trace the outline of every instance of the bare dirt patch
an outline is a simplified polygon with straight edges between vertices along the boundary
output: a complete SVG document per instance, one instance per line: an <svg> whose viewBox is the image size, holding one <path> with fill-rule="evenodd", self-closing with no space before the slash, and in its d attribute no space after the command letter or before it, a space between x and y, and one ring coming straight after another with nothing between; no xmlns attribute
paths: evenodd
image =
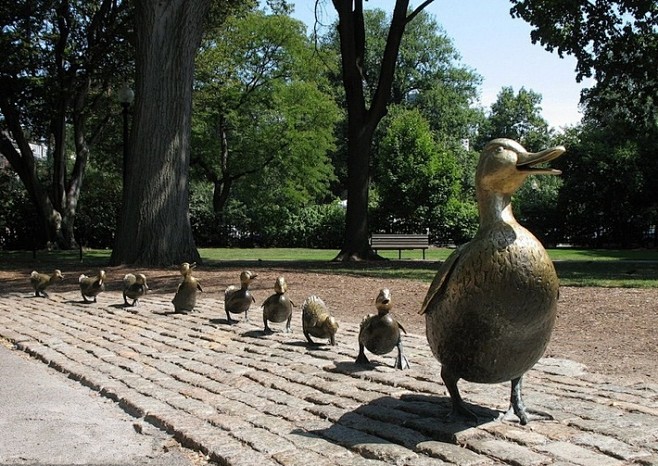
<svg viewBox="0 0 658 466"><path fill-rule="evenodd" d="M655 329L658 318L658 289L644 289L573 287L561 287L557 323L545 356L571 359L586 365L592 371L630 380L642 380L658 384L658 334ZM260 275L251 288L259 306L272 292L276 277L283 274L289 286L289 296L299 307L307 296L314 294L322 298L339 321L358 323L365 314L375 312L374 300L380 288L386 287L391 290L394 301L393 312L409 332L420 334L425 332L424 318L418 312L429 285L421 281L368 278L347 274L334 274L329 270L319 273L293 267L254 263L208 267L200 266L194 274L200 281L207 295L222 294L227 285L238 284L239 273L247 267ZM27 266L0 270L0 293L13 292L30 293L29 274L32 269ZM146 273L152 292L173 294L181 278L175 268L163 269L139 270ZM91 274L98 270L83 265L64 269L65 282L53 287L52 292L78 289L77 278L80 273ZM108 274L108 290L120 290L123 274L138 270L110 267L105 269ZM260 325L260 319L254 315L251 319L255 325Z"/></svg>

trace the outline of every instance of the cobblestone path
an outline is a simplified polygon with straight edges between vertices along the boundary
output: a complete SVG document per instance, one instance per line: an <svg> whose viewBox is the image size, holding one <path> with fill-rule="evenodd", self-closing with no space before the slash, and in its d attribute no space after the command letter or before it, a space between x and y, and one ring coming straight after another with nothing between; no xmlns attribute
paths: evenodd
<svg viewBox="0 0 658 466"><path fill-rule="evenodd" d="M607 376L587 373L581 365L567 360L543 359L524 378L525 405L552 413L554 421L535 420L521 427L515 417L502 417L508 406L509 384L482 385L459 382L462 394L481 418L481 423L467 425L444 420L451 406L439 376L440 368L422 335L407 335L403 342L412 369L403 372L391 368L395 355L369 356L374 365L367 367L355 366L358 326L344 323L340 326L335 347L324 344L309 348L302 334L299 310L293 318L293 334L282 333L282 324L272 324L276 334L263 335L261 312L254 305L250 312L250 321L227 326L222 301L203 294L199 301L198 312L188 315L169 314L171 296L153 294L145 297L137 308L123 308L120 292L101 293L96 304L83 304L78 293L64 292L45 299L16 293L0 295L0 337L117 403L127 412L173 434L185 446L203 451L212 461L228 465L437 465L444 464L481 465L491 464L608 466L628 464L658 465L658 386L646 384L625 385Z"/></svg>

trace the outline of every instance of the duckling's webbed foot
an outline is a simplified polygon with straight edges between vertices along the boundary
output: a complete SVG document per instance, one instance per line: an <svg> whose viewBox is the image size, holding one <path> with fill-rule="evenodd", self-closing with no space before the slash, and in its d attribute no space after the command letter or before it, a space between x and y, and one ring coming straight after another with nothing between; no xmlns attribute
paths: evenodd
<svg viewBox="0 0 658 466"><path fill-rule="evenodd" d="M531 414L536 416L540 419L549 420L555 419L552 415L544 411L526 408L522 399L522 377L511 380L511 387L510 408L506 414L506 416L513 411L519 419L521 425L526 425L529 421L529 415Z"/></svg>
<svg viewBox="0 0 658 466"><path fill-rule="evenodd" d="M452 403L452 408L451 412L447 417L448 420L453 421L459 420L464 418L469 421L477 422L478 418L476 414L467 407L462 398L457 387L457 383L459 379L450 369L445 366L442 366L441 375L443 381L450 395Z"/></svg>
<svg viewBox="0 0 658 466"><path fill-rule="evenodd" d="M395 361L395 368L398 369L404 370L405 369L409 369L410 365L406 357L403 352L403 349L401 340L397 343L398 354Z"/></svg>
<svg viewBox="0 0 658 466"><path fill-rule="evenodd" d="M264 326L264 334L272 334L274 333L272 329L269 327L268 322L266 318L263 318Z"/></svg>
<svg viewBox="0 0 658 466"><path fill-rule="evenodd" d="M364 350L364 346L363 344L359 344L359 353L355 361L356 364L360 364L364 365L366 364L370 364L369 360L366 356Z"/></svg>
<svg viewBox="0 0 658 466"><path fill-rule="evenodd" d="M232 319L229 312L230 311L226 311L227 321L228 324L233 324L237 323L237 321Z"/></svg>
<svg viewBox="0 0 658 466"><path fill-rule="evenodd" d="M291 322L292 318L292 314L288 317L284 331L286 333L292 333Z"/></svg>
<svg viewBox="0 0 658 466"><path fill-rule="evenodd" d="M317 342L316 344L311 338L308 332L303 332L305 337L310 345L317 346Z"/></svg>

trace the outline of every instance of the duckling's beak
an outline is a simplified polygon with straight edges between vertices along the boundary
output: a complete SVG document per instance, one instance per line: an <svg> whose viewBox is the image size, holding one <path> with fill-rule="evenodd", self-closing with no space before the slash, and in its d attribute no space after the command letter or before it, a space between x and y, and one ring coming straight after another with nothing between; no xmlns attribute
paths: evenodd
<svg viewBox="0 0 658 466"><path fill-rule="evenodd" d="M519 171L527 172L531 172L531 174L539 174L560 175L562 171L547 167L541 168L536 168L535 165L553 160L562 155L566 150L564 146L557 146L537 153L533 153L519 152L516 166Z"/></svg>

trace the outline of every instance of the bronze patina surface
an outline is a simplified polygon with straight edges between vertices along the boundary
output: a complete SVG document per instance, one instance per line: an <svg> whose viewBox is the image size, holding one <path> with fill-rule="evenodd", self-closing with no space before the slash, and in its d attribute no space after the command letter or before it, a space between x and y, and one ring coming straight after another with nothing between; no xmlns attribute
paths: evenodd
<svg viewBox="0 0 658 466"><path fill-rule="evenodd" d="M192 269L196 268L196 263L190 264L186 262L182 262L179 268L180 273L183 277L183 281L179 285L172 301L174 308L174 312L181 313L192 312L196 305L197 293L204 291L196 278L192 276Z"/></svg>
<svg viewBox="0 0 658 466"><path fill-rule="evenodd" d="M248 311L252 303L256 301L249 290L249 286L252 281L257 278L257 274L250 271L243 271L240 275L240 287L232 285L226 288L224 295L225 297L225 309L228 323L234 323L235 321L231 318L230 313L245 313L245 320L248 320Z"/></svg>
<svg viewBox="0 0 658 466"><path fill-rule="evenodd" d="M148 286L146 280L146 276L143 274L132 274L130 273L125 275L123 281L124 285L123 296L125 306L136 306L139 302L139 298L145 295L148 290ZM132 299L132 303L128 304L128 298Z"/></svg>
<svg viewBox="0 0 658 466"><path fill-rule="evenodd" d="M378 311L376 315L370 315L365 316L360 325L360 329L358 337L359 345L359 353L356 360L356 364L366 364L370 363L365 354L365 349L376 355L381 355L386 354L397 348L398 352L394 366L399 369L409 369L409 364L403 352L401 332L406 332L402 325L391 315L392 304L391 293L389 289L383 287L380 291L375 301L375 305Z"/></svg>
<svg viewBox="0 0 658 466"><path fill-rule="evenodd" d="M97 302L97 296L105 290L105 281L106 273L104 270L100 270L98 275L89 277L83 274L79 278L80 289L82 297L85 303L90 302L87 298L92 298L92 302Z"/></svg>
<svg viewBox="0 0 658 466"><path fill-rule="evenodd" d="M511 406L524 425L529 420L521 398L521 378L539 359L547 347L556 317L558 293L558 279L552 262L536 237L517 222L512 212L511 197L529 175L541 174L558 175L559 171L535 166L560 156L565 150L562 146L535 153L528 153L520 144L508 139L497 139L488 143L481 154L476 173L476 189L479 212L479 228L473 240L457 249L442 265L432 283L420 311L425 314L427 339L434 354L442 365L441 375L453 400L453 412L473 416L462 400L457 387L458 379L481 383L512 382Z"/></svg>
<svg viewBox="0 0 658 466"><path fill-rule="evenodd" d="M47 298L48 296L46 289L53 284L58 281L62 280L64 278L61 271L59 269L55 269L53 274L49 275L37 272L38 271L32 271L30 275L30 282L35 292L36 297L42 296Z"/></svg>
<svg viewBox="0 0 658 466"><path fill-rule="evenodd" d="M307 340L311 344L315 344L311 336L318 338L328 339L332 346L336 346L335 335L338 328L338 324L335 318L329 314L326 305L322 299L315 295L311 295L306 299L302 305L302 319L303 333Z"/></svg>
<svg viewBox="0 0 658 466"><path fill-rule="evenodd" d="M287 284L283 275L276 278L274 287L275 293L268 297L263 304L263 320L265 333L273 333L268 324L268 321L279 323L286 321L285 332L290 334L291 330L292 310L294 303L286 296Z"/></svg>

